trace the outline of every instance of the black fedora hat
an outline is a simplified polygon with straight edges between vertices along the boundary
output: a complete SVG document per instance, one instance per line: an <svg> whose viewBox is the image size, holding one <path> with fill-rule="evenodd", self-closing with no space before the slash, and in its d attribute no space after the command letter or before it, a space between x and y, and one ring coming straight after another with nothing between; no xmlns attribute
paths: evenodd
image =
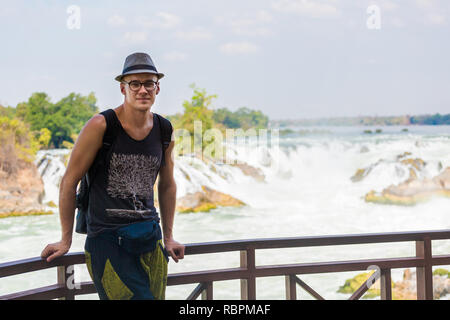
<svg viewBox="0 0 450 320"><path fill-rule="evenodd" d="M164 74L158 72L151 58L148 54L144 53L133 53L126 57L123 69L122 74L119 75L114 79L120 82L125 75L141 73L149 73L154 74L158 76L158 80L164 77Z"/></svg>

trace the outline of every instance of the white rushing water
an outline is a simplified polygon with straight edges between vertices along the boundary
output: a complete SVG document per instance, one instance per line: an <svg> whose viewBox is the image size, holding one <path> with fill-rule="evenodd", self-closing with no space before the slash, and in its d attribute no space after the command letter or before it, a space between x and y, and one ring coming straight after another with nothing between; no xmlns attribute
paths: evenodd
<svg viewBox="0 0 450 320"><path fill-rule="evenodd" d="M280 150L275 146L264 148L232 145L229 152L241 161L260 169L265 174L265 182L260 182L245 174L236 166L201 161L195 158L183 157L176 159L175 175L179 196L198 190L203 185L229 194L245 202L246 206L239 208L219 208L206 213L176 214L174 232L176 240L186 243L262 238L405 231L450 229L450 199L440 198L411 207L372 204L364 202L364 195L371 190L380 191L392 184L397 184L408 179L410 167L399 162L396 157L410 151L410 158L422 158L427 165L418 173L418 178L433 177L450 165L450 130L449 126L429 127L408 127L409 132L402 132L400 127L382 127L383 133L369 135L362 132L368 127L327 127L328 134L293 134L280 138ZM9 261L38 256L45 245L60 238L59 216L55 214L47 216L7 218L0 220L0 262ZM257 251L256 258L258 265L408 256L414 255L414 243L358 245ZM45 184L46 194L44 201L58 202L58 183L64 171L63 156L66 150L51 150L39 154L37 162ZM179 263L169 262L169 273L239 266L239 253L230 253L189 256ZM46 270L0 280L0 294L48 285L56 281L56 270ZM335 292L345 281L359 272L300 276L303 280L326 298L344 299L350 296ZM257 278L257 299L284 299L284 277ZM214 298L219 299L240 299L239 280L214 283ZM167 289L167 299L185 299L196 285L175 286ZM450 241L435 241L433 247L433 254L449 254ZM350 179L358 169L371 167L371 171L362 181L353 183ZM83 251L84 236L75 234L71 252ZM76 280L87 281L89 277L84 266L76 266ZM393 270L393 281L401 280L403 270ZM307 299L311 298L299 289L298 298ZM82 298L97 298L94 294Z"/></svg>

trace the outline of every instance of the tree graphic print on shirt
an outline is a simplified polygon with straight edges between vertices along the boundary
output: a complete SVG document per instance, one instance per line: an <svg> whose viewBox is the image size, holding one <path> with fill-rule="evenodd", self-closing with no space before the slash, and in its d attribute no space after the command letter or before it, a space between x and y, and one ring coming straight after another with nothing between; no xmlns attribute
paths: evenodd
<svg viewBox="0 0 450 320"><path fill-rule="evenodd" d="M152 155L148 156L140 154L121 154L113 153L110 162L108 176L107 194L112 198L129 199L134 206L134 210L126 209L106 209L107 214L113 217L131 219L139 219L146 218L152 215L153 211L144 204L148 201L153 202L153 188L159 169L159 162L158 158Z"/></svg>

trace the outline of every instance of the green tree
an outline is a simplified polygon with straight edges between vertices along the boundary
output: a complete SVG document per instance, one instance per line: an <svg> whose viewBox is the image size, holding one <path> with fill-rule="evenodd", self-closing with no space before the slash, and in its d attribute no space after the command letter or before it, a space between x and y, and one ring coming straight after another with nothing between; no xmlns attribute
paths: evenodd
<svg viewBox="0 0 450 320"><path fill-rule="evenodd" d="M208 95L205 89L198 88L194 83L190 85L194 92L190 100L184 100L183 105L184 113L174 122L175 127L186 129L191 138L191 150L194 150L194 144L198 143L202 143L202 151L206 145L203 142L203 135L205 131L214 127L215 123L213 116L213 111L211 107L213 99L217 98L216 94ZM195 122L201 123L201 130L195 130Z"/></svg>
<svg viewBox="0 0 450 320"><path fill-rule="evenodd" d="M245 130L250 128L259 129L267 128L268 122L268 117L260 111L252 110L246 107L240 107L237 111L233 112L225 108L221 108L214 111L213 119L214 119L216 123L222 123L225 127L230 128L241 128Z"/></svg>
<svg viewBox="0 0 450 320"><path fill-rule="evenodd" d="M17 109L10 106L6 107L5 107L1 105L0 106L0 117L7 117L11 119L15 117L16 110Z"/></svg>
<svg viewBox="0 0 450 320"><path fill-rule="evenodd" d="M46 93L42 92L33 93L26 103L19 103L16 108L16 116L24 121L30 125L30 129L39 131L41 128L46 127L43 123L47 115L51 112L52 104L49 97Z"/></svg>
<svg viewBox="0 0 450 320"><path fill-rule="evenodd" d="M268 117L265 115L260 111L252 110L246 107L241 107L234 113L236 113L236 117L240 120L241 126L244 129L252 128L259 129L267 128L268 122Z"/></svg>
<svg viewBox="0 0 450 320"><path fill-rule="evenodd" d="M219 108L221 109L214 110L213 119L214 119L216 123L222 123L225 127L230 128L240 128L241 124L239 119L236 114L226 108Z"/></svg>
<svg viewBox="0 0 450 320"><path fill-rule="evenodd" d="M208 95L205 89L198 88L194 83L189 86L194 90L194 93L190 100L185 100L183 103L184 112L180 120L181 127L186 129L192 134L194 134L194 121L202 121L202 133L206 130L212 128L214 124L213 111L210 107L212 103L213 99L217 98L217 95Z"/></svg>
<svg viewBox="0 0 450 320"><path fill-rule="evenodd" d="M57 147L62 146L63 141L74 142L72 138L72 134L80 132L83 126L94 114L98 112L98 108L96 106L96 99L93 93L91 93L86 97L79 95L81 94L70 93L68 96L63 98L54 105L51 113L46 116L46 127L49 128L52 133L52 143Z"/></svg>
<svg viewBox="0 0 450 320"><path fill-rule="evenodd" d="M235 113L225 108L213 109L213 101L217 98L217 94L208 94L205 89L199 88L194 84L189 85L193 90L193 94L190 100L183 101L183 113L178 113L168 117L174 127L182 130L177 130L176 135L176 140L177 152L182 153L200 151L199 144L202 146L201 150L204 155L217 158L221 156L223 151L222 140L227 137L226 128L241 128L245 130L252 128L257 129L267 128L269 118L260 111L256 111L245 107L239 108ZM201 131L199 125L196 128L196 123L201 125Z"/></svg>
<svg viewBox="0 0 450 320"><path fill-rule="evenodd" d="M94 114L98 112L97 102L94 93L90 93L87 97L79 94L71 93L54 104L50 100L47 94L42 92L32 94L28 101L17 105L15 115L30 125L30 129L34 131L39 131L45 128L51 132L49 144L57 148L64 146L63 141L73 143L73 135L79 133L84 125Z"/></svg>

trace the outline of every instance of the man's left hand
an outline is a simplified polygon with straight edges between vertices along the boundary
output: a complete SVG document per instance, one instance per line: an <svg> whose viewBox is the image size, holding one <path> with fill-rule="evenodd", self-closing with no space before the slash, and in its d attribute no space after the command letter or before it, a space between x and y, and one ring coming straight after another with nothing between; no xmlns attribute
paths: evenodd
<svg viewBox="0 0 450 320"><path fill-rule="evenodd" d="M172 239L168 240L164 241L165 248L168 253L177 264L179 260L184 258L185 246L176 241Z"/></svg>

